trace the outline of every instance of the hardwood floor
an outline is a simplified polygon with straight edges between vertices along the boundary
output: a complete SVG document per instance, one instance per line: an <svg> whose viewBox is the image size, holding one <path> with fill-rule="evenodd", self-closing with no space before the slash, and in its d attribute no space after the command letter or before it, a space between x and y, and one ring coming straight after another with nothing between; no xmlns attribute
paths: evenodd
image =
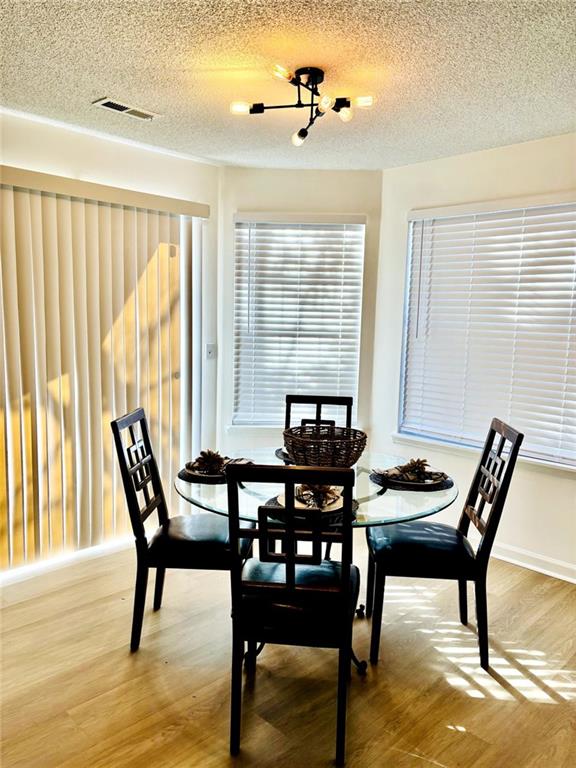
<svg viewBox="0 0 576 768"><path fill-rule="evenodd" d="M3 588L2 622L2 768L129 768L298 767L330 766L334 757L337 665L335 651L267 646L260 657L254 686L245 686L242 752L236 760L228 756L230 641L228 574L192 571L167 573L163 608L156 614L151 611L152 588L149 592L141 648L134 656L128 652L135 567L135 552L128 550L81 562ZM474 626L460 626L456 583L390 578L386 592L380 663L361 678L353 671L349 699L347 761L349 767L425 768L432 765L448 768L572 768L576 763L576 586L495 560L491 561L488 586L492 674L480 669ZM354 646L359 656L368 658L370 622L355 620ZM355 562L366 565L362 534L356 541ZM470 590L470 616L475 614Z"/></svg>

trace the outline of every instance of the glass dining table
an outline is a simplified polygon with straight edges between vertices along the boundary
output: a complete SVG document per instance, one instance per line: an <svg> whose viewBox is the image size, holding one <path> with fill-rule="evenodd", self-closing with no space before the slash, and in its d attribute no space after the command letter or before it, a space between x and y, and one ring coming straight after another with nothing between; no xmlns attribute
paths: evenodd
<svg viewBox="0 0 576 768"><path fill-rule="evenodd" d="M353 527L379 526L420 519L434 514L450 506L458 497L458 489L455 482L451 487L433 491L426 490L422 491L396 490L381 487L370 478L373 468L384 469L404 463L406 459L378 453L365 452L355 467L356 479L354 494L357 506ZM227 517L227 487L225 483L214 485L185 481L177 477L174 487L180 496L194 506ZM283 492L281 486L247 483L239 494L240 518L247 521L257 520L259 507ZM257 449L246 454L256 464L281 464L273 449Z"/></svg>

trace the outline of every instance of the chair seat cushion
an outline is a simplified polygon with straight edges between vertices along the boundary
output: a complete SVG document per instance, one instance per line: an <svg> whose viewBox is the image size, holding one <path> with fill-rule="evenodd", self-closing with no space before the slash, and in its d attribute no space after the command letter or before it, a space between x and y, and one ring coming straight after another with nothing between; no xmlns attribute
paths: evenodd
<svg viewBox="0 0 576 768"><path fill-rule="evenodd" d="M342 617L342 596L339 590L341 578L341 566L338 562L324 561L319 565L296 565L296 590L289 592L282 588L284 581L284 565L279 563L265 563L256 558L249 558L244 565L242 576L246 593L242 598L241 615L237 617L243 626L244 636L263 642L330 647L338 647L340 638L348 620L351 624L358 599L360 579L359 569L352 564L350 571L350 587L347 620ZM269 594L262 594L262 584L270 585ZM250 594L250 582L255 584L258 594Z"/></svg>
<svg viewBox="0 0 576 768"><path fill-rule="evenodd" d="M367 527L367 541L372 555L385 574L398 576L440 578L474 578L476 571L476 561L474 552L467 538L455 528L446 524L423 521L414 521L383 526Z"/></svg>
<svg viewBox="0 0 576 768"><path fill-rule="evenodd" d="M149 542L148 558L150 566L159 566L219 570L230 569L230 555L228 521L226 517L212 513L199 513L190 515L173 517L168 520L167 524L158 528ZM241 557L247 557L251 549L251 539L241 539Z"/></svg>

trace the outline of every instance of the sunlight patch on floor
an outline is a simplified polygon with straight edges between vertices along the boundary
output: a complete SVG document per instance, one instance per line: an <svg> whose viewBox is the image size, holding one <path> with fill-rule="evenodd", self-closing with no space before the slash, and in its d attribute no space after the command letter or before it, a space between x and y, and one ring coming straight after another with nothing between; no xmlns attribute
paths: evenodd
<svg viewBox="0 0 576 768"><path fill-rule="evenodd" d="M417 633L428 636L436 651L455 667L455 673L446 673L446 682L473 698L491 698L502 701L527 700L534 703L552 704L576 699L576 672L558 669L553 660L548 660L544 651L519 647L515 641L495 641L496 648L490 647L490 672L480 668L477 635L458 621L433 621L438 609L434 606L435 591L426 586L412 586L397 585L386 590L385 604L396 604L396 610L402 617L411 613L412 617L403 619L403 623L412 625ZM459 730L455 727L446 726L455 730Z"/></svg>

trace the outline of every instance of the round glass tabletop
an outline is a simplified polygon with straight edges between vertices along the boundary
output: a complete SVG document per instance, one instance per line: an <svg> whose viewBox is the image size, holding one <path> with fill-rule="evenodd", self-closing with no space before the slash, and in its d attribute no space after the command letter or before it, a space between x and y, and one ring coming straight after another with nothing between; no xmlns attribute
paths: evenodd
<svg viewBox="0 0 576 768"><path fill-rule="evenodd" d="M412 491L384 489L372 482L369 477L373 468L385 469L404 463L405 459L378 453L363 453L356 467L356 483L353 496L359 504L353 527L362 527L388 524L419 519L436 513L452 504L458 496L458 489L455 483L450 489L431 491ZM185 482L177 477L174 488L181 497L195 506L217 514L227 515L227 484L213 485ZM259 484L246 484L239 495L241 520L257 520L258 506L284 492L281 485ZM247 453L247 457L259 464L280 464L273 451L260 449Z"/></svg>

